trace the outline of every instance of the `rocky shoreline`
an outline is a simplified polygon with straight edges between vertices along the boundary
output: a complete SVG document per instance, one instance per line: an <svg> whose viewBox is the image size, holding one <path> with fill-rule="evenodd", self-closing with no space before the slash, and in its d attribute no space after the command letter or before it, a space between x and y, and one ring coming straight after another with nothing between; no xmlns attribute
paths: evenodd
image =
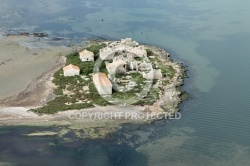
<svg viewBox="0 0 250 166"><path fill-rule="evenodd" d="M159 98L152 106L148 106L148 108L146 108L152 112L154 111L166 113L164 112L173 113L180 111L179 110L179 106L182 101L181 97L180 97L182 93L181 88L181 87L184 83L184 81L186 74L186 70L184 66L181 63L175 62L171 59L170 54L163 49L153 46L146 46L146 47L151 49L160 59L165 65L169 64L175 69L176 73L173 78L169 80L169 84L165 85L167 86L161 87L164 89L164 93L159 95L161 96Z"/></svg>
<svg viewBox="0 0 250 166"><path fill-rule="evenodd" d="M5 35L8 36L20 36L35 37L39 37L37 38L44 37L48 37L48 34L47 33L37 32L32 33L26 32L15 32L13 33L9 33Z"/></svg>

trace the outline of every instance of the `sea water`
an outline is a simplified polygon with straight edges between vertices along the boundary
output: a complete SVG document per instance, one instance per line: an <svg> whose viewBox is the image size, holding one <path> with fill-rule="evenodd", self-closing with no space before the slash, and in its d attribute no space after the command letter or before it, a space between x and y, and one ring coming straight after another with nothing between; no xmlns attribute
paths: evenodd
<svg viewBox="0 0 250 166"><path fill-rule="evenodd" d="M8 31L19 31L48 32L50 36L70 38L73 43L79 43L85 41L89 38L101 38L116 39L131 37L140 43L153 45L161 47L170 52L174 60L184 63L187 67L189 76L183 88L191 94L191 99L181 105L182 118L178 120L164 120L148 125L126 125L107 139L85 140L75 139L74 134L68 136L74 141L69 143L58 137L28 138L22 135L32 131L48 129L26 127L0 128L0 163L6 164L17 163L21 165L101 165L178 165L241 165L246 166L250 164L250 119L250 103L249 99L250 87L249 67L250 63L250 33L249 10L250 2L243 0L212 0L208 1L192 0L166 0L162 1L156 0L138 0L134 1L118 0L69 1L67 0L46 2L41 0L31 1L26 0L22 1L13 0L1 2L1 7L0 29Z"/></svg>

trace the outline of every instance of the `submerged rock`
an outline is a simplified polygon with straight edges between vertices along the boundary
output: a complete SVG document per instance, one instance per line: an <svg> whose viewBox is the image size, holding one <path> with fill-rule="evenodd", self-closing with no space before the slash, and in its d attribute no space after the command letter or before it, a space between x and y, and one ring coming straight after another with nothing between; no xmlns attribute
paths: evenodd
<svg viewBox="0 0 250 166"><path fill-rule="evenodd" d="M23 36L30 36L30 33L26 32L19 32L18 35Z"/></svg>
<svg viewBox="0 0 250 166"><path fill-rule="evenodd" d="M45 33L33 33L32 35L35 37L47 37L49 35Z"/></svg>

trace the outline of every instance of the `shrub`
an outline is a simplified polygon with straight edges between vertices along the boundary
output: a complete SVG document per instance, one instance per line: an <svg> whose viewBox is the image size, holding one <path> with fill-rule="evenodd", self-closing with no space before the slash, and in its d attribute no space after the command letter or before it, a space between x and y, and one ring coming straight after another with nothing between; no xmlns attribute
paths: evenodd
<svg viewBox="0 0 250 166"><path fill-rule="evenodd" d="M147 55L150 56L154 55L153 51L149 49L146 49Z"/></svg>

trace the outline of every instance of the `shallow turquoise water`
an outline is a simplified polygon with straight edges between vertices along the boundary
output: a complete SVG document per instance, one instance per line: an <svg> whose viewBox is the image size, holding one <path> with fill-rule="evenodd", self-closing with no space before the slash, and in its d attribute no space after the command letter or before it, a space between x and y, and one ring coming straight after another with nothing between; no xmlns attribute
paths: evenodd
<svg viewBox="0 0 250 166"><path fill-rule="evenodd" d="M0 162L21 163L20 165L40 165L97 165L238 165L250 165L250 128L249 113L250 103L249 99L250 89L249 69L250 63L250 22L247 21L250 14L249 8L250 2L243 0L236 1L232 0L211 1L187 0L181 0L177 2L173 0L156 1L150 0L139 0L131 2L123 0L89 1L56 1L46 2L38 0L31 2L27 0L21 3L18 1L4 2L0 9L1 16L0 21L0 28L17 31L21 30L40 31L48 32L52 36L69 37L74 43L83 42L88 38L104 37L114 39L119 39L125 37L131 37L142 43L155 45L166 49L171 52L174 59L183 62L188 65L190 79L187 79L184 89L190 92L193 99L181 105L182 119L173 121L161 121L151 125L139 126L128 125L116 133L110 139L89 141L91 140L78 141L68 144L58 138L34 139L28 140L21 134L33 129L20 128L0 129L0 131L8 130L12 131L0 133ZM49 142L57 142L56 146L50 146Z"/></svg>

